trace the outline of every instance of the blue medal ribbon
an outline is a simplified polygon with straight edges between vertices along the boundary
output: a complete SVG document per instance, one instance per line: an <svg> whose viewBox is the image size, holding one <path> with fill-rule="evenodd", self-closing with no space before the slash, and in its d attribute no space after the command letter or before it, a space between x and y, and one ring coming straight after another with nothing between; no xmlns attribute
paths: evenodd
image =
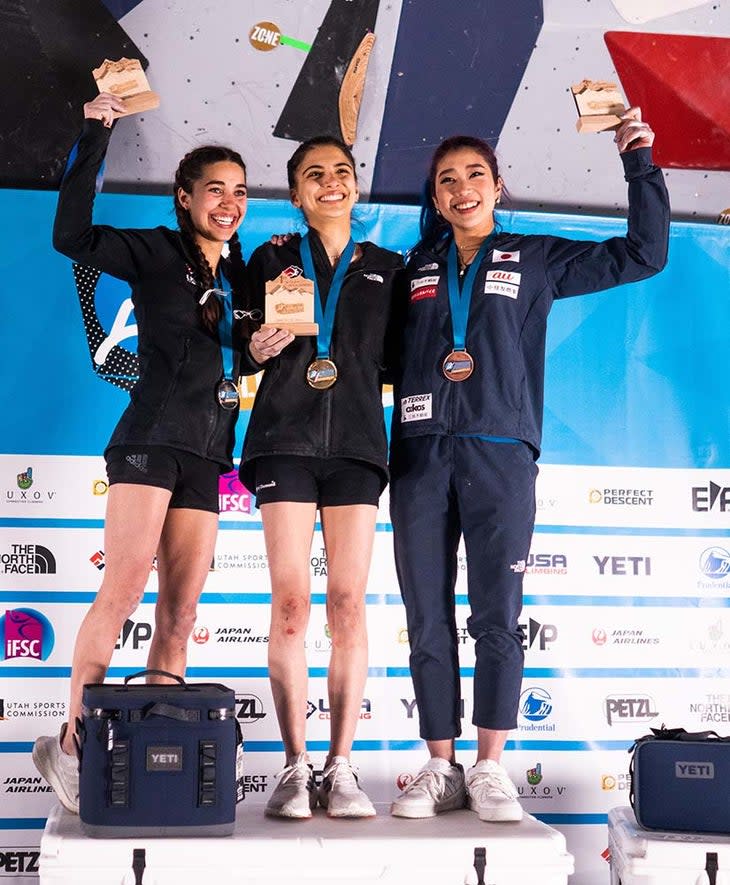
<svg viewBox="0 0 730 885"><path fill-rule="evenodd" d="M200 300L201 306L212 295L218 298L221 306L221 311L218 323L218 330L224 379L232 381L234 360L233 355L233 312L232 293L230 288L226 288L226 280L221 270L216 278L217 287L206 291Z"/></svg>
<svg viewBox="0 0 730 885"><path fill-rule="evenodd" d="M329 359L331 340L337 303L339 299L341 288L355 249L355 242L350 238L340 257L328 291L325 309L323 310L320 296L320 292L314 267L308 233L301 240L300 252L304 271L307 278L313 281L314 294L315 319L319 328L317 339L317 359Z"/></svg>
<svg viewBox="0 0 730 885"><path fill-rule="evenodd" d="M454 347L455 352L465 350L466 333L473 287L476 275L482 260L496 232L492 232L485 240L471 263L467 272L461 288L459 284L457 248L453 237L450 245L447 260L447 273L448 291L451 315Z"/></svg>

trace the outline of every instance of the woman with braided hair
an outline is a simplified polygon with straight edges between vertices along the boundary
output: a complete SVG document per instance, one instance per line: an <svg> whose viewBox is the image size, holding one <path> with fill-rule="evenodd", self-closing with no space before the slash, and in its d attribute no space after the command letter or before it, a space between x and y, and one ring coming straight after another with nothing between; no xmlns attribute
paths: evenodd
<svg viewBox="0 0 730 885"><path fill-rule="evenodd" d="M120 229L91 223L96 181L108 145L112 119L125 108L118 98L103 93L84 106L85 124L61 185L54 229L54 245L61 253L130 283L138 330L139 380L105 450L109 485L104 537L105 566L103 583L80 628L74 649L69 717L59 736L39 737L33 748L34 763L68 810L78 812L78 770L74 747L74 728L84 684L103 681L120 630L141 599L156 555L159 585L148 668L184 674L187 642L195 621L196 607L214 552L218 520L218 476L231 469L235 424L238 412L238 361L233 316L241 297L244 266L237 231L247 210L246 169L239 153L214 145L196 148L183 158L175 176L174 206L180 231L161 226L153 229ZM228 257L222 257L225 243L229 245Z"/></svg>

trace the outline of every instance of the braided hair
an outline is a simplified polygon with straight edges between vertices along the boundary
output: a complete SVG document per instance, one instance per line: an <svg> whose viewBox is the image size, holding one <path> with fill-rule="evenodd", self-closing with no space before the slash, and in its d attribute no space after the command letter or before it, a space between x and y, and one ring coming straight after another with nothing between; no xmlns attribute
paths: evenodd
<svg viewBox="0 0 730 885"><path fill-rule="evenodd" d="M189 253L193 258L195 274L204 291L215 287L215 283L213 271L195 237L196 232L189 212L181 205L177 195L180 188L187 193L191 193L195 182L202 178L206 166L220 162L231 162L239 166L246 175L245 163L239 153L225 146L208 145L198 147L187 153L181 160L175 174L174 183L174 209L181 235ZM229 241L229 254L233 289L239 289L243 286L244 272L244 264L240 241L236 231ZM203 323L211 331L216 330L221 314L221 305L217 298L209 297L200 309Z"/></svg>

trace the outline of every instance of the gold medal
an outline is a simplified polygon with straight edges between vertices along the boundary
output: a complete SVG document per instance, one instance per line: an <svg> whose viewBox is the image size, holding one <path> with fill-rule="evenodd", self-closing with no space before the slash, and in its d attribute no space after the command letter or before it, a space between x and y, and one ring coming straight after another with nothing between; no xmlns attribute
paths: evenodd
<svg viewBox="0 0 730 885"><path fill-rule="evenodd" d="M308 367L306 373L306 380L309 386L315 389L320 390L328 389L334 385L338 376L337 367L333 361L325 358L315 359Z"/></svg>
<svg viewBox="0 0 730 885"><path fill-rule="evenodd" d="M447 379L454 382L460 382L470 377L474 369L474 359L464 350L455 350L447 355L442 365L442 372Z"/></svg>

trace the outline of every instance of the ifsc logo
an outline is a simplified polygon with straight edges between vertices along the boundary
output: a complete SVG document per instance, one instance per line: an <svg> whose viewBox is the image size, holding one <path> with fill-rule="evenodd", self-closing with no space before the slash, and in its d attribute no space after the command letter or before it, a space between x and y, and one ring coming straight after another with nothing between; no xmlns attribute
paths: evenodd
<svg viewBox="0 0 730 885"><path fill-rule="evenodd" d="M0 641L2 645L0 660L27 658L38 660L47 660L55 644L55 636L53 628L48 618L39 611L29 608L18 608L5 611L4 615L0 616Z"/></svg>
<svg viewBox="0 0 730 885"><path fill-rule="evenodd" d="M82 313L84 329L94 372L101 378L116 386L128 391L133 388L139 376L139 362L137 354L137 328L128 284L89 266L73 263L73 273Z"/></svg>

